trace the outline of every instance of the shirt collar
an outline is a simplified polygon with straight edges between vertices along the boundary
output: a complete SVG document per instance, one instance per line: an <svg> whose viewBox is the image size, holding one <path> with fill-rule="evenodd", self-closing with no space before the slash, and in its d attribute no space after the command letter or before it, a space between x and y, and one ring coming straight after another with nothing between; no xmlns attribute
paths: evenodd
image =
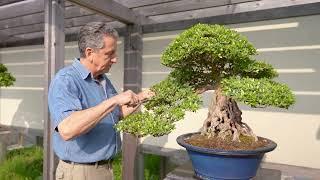
<svg viewBox="0 0 320 180"><path fill-rule="evenodd" d="M80 63L80 59L79 58L75 58L75 59L72 65L78 70L81 75L82 79L85 79L90 75L91 78L91 73L84 65Z"/></svg>

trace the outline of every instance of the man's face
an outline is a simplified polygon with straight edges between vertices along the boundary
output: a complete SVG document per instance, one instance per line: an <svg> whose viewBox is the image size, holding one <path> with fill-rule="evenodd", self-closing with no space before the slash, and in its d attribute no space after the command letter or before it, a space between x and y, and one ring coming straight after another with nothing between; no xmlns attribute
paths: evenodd
<svg viewBox="0 0 320 180"><path fill-rule="evenodd" d="M98 75L103 74L109 72L110 69L112 65L113 64L117 62L117 57L116 53L117 47L117 39L113 37L109 36L104 36L104 46L103 48L93 52L92 54L93 56L92 62Z"/></svg>

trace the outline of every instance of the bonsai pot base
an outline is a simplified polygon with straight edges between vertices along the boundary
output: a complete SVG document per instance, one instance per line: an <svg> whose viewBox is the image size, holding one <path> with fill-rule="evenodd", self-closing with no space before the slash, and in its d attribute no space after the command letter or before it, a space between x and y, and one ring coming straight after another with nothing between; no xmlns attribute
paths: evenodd
<svg viewBox="0 0 320 180"><path fill-rule="evenodd" d="M271 151L275 149L277 145L272 141L268 139L264 138L270 142L267 147L259 148L254 150L246 151L241 150L237 151L231 151L225 150L204 148L191 145L185 142L185 139L197 133L189 133L179 136L177 139L178 144L185 147L191 160L195 174L198 178L208 180L248 180L255 176L260 164L263 157L265 153Z"/></svg>

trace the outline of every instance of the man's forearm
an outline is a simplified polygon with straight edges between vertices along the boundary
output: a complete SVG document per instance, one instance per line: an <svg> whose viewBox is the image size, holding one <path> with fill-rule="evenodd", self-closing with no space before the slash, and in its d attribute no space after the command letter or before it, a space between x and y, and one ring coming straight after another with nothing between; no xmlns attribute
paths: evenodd
<svg viewBox="0 0 320 180"><path fill-rule="evenodd" d="M94 107L87 109L79 111L77 111L73 113L62 121L58 126L58 129L60 134L64 140L69 140L80 135L85 133L92 129L102 119L109 113L117 106L117 104L114 98L113 98L106 100Z"/></svg>

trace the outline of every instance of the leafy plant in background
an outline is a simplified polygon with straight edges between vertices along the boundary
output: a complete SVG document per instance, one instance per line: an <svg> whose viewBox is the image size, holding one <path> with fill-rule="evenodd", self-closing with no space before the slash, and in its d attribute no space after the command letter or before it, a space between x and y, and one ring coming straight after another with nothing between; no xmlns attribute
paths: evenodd
<svg viewBox="0 0 320 180"><path fill-rule="evenodd" d="M6 157L6 160L0 164L0 180L38 180L42 179L42 171L43 161L42 156L43 158L43 152L42 148L34 146L32 147L26 148L9 151Z"/></svg>
<svg viewBox="0 0 320 180"><path fill-rule="evenodd" d="M282 108L287 108L295 102L295 98L291 91L286 85L273 81L278 75L272 66L262 61L257 61L254 57L257 53L256 49L246 38L235 31L219 25L198 24L180 34L166 49L162 55L161 62L164 65L173 69L167 78L159 83L150 88L157 94L144 106L146 110L128 117L122 121L117 125L118 130L124 131L139 136L151 135L156 136L161 136L169 133L175 128L174 123L179 120L183 119L186 111L195 111L199 109L201 102L199 94L209 90L215 90L215 95L209 108L208 117L205 119L201 133L210 137L217 137L224 139L231 137L233 141L240 141L240 135L252 137L257 141L257 138L248 125L242 121L241 113L236 101L244 103L252 107L257 108L271 106Z"/></svg>
<svg viewBox="0 0 320 180"><path fill-rule="evenodd" d="M13 85L13 84L15 80L15 78L9 73L7 69L4 65L0 63L0 87L4 87L3 86L5 87Z"/></svg>

